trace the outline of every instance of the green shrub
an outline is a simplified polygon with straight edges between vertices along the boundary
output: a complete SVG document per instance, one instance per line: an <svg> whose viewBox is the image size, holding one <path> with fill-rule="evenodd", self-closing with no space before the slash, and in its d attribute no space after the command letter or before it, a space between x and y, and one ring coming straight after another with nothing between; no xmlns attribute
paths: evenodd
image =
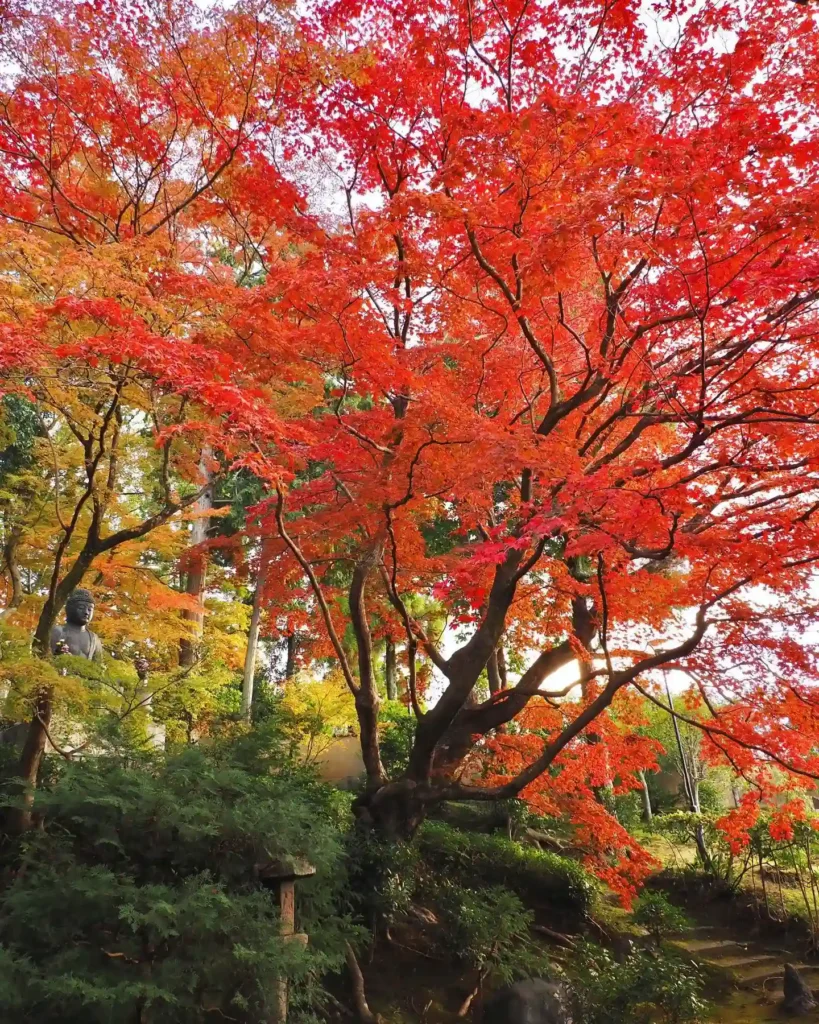
<svg viewBox="0 0 819 1024"><path fill-rule="evenodd" d="M646 891L638 899L635 906L634 918L635 922L645 928L658 945L665 936L681 931L689 925L689 920L682 910L673 905L662 892Z"/></svg>
<svg viewBox="0 0 819 1024"><path fill-rule="evenodd" d="M525 900L545 903L579 914L588 913L597 890L594 880L576 861L519 844L497 835L464 832L438 821L426 821L419 831L419 843L423 858L438 871L448 870L458 873L454 876L483 881L487 884L502 884Z"/></svg>
<svg viewBox="0 0 819 1024"><path fill-rule="evenodd" d="M726 812L725 785L720 785L719 779L709 779L702 780L699 784L698 794L700 807L704 813L711 813L720 816Z"/></svg>
<svg viewBox="0 0 819 1024"><path fill-rule="evenodd" d="M342 813L331 792L287 760L271 734L209 749L191 748L176 756L143 765L99 758L69 765L50 789L39 791L35 807L45 826L6 854L7 877L0 928L0 1018L51 1024L112 1024L141 1019L191 1024L223 1018L249 1023L270 1012L277 978L289 978L296 1012L319 999L318 976L342 963L345 940L356 933L335 909L345 878L340 829ZM281 940L277 910L259 878L260 867L285 855L304 856L317 867L316 877L298 883L297 926L311 936L307 949Z"/></svg>
<svg viewBox="0 0 819 1024"><path fill-rule="evenodd" d="M388 926L409 909L419 883L419 851L416 845L404 842L394 842L365 827L356 827L349 835L347 847L349 870L349 896L352 908L357 917L375 930L380 925Z"/></svg>
<svg viewBox="0 0 819 1024"><path fill-rule="evenodd" d="M707 1005L702 999L703 979L695 964L677 957L663 956L638 950L621 963L616 963L609 953L599 947L587 944L578 949L572 958L571 969L577 1014L577 1024L693 1024L706 1020Z"/></svg>
<svg viewBox="0 0 819 1024"><path fill-rule="evenodd" d="M498 984L504 984L522 976L543 974L545 960L533 946L530 935L534 914L525 909L517 895L502 887L493 887L480 891L448 882L439 885L434 899L445 929L447 946L460 961L476 973L479 983L488 978Z"/></svg>

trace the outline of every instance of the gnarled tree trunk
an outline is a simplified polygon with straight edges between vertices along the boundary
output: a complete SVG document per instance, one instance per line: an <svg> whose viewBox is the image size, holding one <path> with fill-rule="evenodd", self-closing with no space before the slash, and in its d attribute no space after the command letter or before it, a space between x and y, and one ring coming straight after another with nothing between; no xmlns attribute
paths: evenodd
<svg viewBox="0 0 819 1024"><path fill-rule="evenodd" d="M23 806L9 810L7 821L9 832L20 834L31 826L31 810L43 755L46 748L53 710L53 693L50 687L44 687L36 694L33 713L22 749L17 773L23 785ZM41 657L48 657L51 632L70 594L82 581L96 553L92 545L86 544L63 579L58 583L53 584L40 615L33 639L33 651Z"/></svg>
<svg viewBox="0 0 819 1024"><path fill-rule="evenodd" d="M641 784L641 793L643 808L643 822L650 824L653 819L653 812L650 794L645 773L642 769L639 773Z"/></svg>
<svg viewBox="0 0 819 1024"><path fill-rule="evenodd" d="M490 656L486 668L490 695L494 695L500 692L503 687L500 674L498 651L496 648Z"/></svg>

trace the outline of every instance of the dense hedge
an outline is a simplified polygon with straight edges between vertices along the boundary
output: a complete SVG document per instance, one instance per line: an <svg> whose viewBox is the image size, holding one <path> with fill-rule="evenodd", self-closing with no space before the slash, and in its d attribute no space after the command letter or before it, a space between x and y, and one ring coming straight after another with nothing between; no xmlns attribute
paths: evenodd
<svg viewBox="0 0 819 1024"><path fill-rule="evenodd" d="M504 885L523 898L537 904L542 903L579 914L589 912L597 887L595 881L576 861L514 842L504 837L463 831L439 821L424 822L419 834L419 845L422 856L438 870L449 869L458 873L462 880L471 882L479 880L487 884Z"/></svg>

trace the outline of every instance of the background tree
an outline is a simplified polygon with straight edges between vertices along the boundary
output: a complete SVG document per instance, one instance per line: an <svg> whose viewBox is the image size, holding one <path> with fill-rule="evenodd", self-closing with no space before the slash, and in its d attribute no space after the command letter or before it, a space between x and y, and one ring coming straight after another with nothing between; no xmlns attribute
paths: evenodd
<svg viewBox="0 0 819 1024"><path fill-rule="evenodd" d="M223 323L215 308L221 277L208 263L208 245L222 222L236 225L253 211L234 199L239 179L250 180L260 165L279 178L260 149L275 118L276 105L297 80L285 55L287 10L267 4L204 13L185 1L169 5L66 5L41 9L12 4L3 9L2 55L5 67L0 108L0 214L5 282L2 317L4 386L33 400L42 438L51 451L51 498L58 527L43 581L45 596L35 627L35 647L43 654L51 628L71 591L95 567L179 517L181 511L203 501L214 481L202 483L198 469L202 451L221 452L206 420L198 424L199 457L190 458L190 445L174 432L203 414L169 393L168 374L199 358L195 338ZM48 686L37 697L19 771L25 782L34 785L53 710ZM124 504L119 499L132 491L127 445L147 427L156 446L155 483ZM61 464L59 447L71 434L70 464ZM189 600L189 614L200 614L201 588ZM277 192L286 209L289 192L285 185ZM8 577L15 588L13 558Z"/></svg>

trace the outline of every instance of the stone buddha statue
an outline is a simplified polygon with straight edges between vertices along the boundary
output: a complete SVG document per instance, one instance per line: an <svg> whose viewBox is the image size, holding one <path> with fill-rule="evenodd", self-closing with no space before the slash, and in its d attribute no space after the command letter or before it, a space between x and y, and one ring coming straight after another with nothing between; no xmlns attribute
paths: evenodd
<svg viewBox="0 0 819 1024"><path fill-rule="evenodd" d="M91 593L83 589L75 589L69 596L65 606L66 622L53 628L50 639L51 654L64 654L68 653L95 661L101 661L103 654L102 644L98 636L87 628L94 614L95 602Z"/></svg>

